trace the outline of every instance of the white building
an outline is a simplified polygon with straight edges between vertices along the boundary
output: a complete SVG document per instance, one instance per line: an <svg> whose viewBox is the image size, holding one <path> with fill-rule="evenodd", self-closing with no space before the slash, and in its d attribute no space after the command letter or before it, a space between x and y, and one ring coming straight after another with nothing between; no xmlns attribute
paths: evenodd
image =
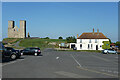
<svg viewBox="0 0 120 80"><path fill-rule="evenodd" d="M103 41L109 41L109 40L103 33L99 32L99 30L96 31L98 32L94 32L94 28L93 31L93 32L86 33L82 33L82 35L78 37L78 34L77 37L76 41L77 39L76 43L70 43L70 48L76 47L78 51L79 50L104 50L102 49Z"/></svg>

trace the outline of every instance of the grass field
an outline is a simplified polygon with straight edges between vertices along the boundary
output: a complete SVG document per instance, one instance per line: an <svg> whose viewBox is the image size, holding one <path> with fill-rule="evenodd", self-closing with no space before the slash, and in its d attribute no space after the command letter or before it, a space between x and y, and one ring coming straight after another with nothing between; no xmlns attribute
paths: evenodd
<svg viewBox="0 0 120 80"><path fill-rule="evenodd" d="M24 39L20 42L19 46L24 47L40 47L41 49L48 48L53 48L58 47L59 43L66 43L66 40L62 39L43 39L37 38L39 39L34 39L26 38L28 39Z"/></svg>

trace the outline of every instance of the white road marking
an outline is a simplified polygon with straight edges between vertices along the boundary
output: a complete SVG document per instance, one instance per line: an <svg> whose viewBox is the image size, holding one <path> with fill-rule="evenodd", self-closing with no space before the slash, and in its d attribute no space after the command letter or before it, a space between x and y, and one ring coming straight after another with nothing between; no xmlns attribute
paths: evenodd
<svg viewBox="0 0 120 80"><path fill-rule="evenodd" d="M56 59L59 59L59 57L56 57Z"/></svg>
<svg viewBox="0 0 120 80"><path fill-rule="evenodd" d="M108 70L109 73L113 72L109 70Z"/></svg>
<svg viewBox="0 0 120 80"><path fill-rule="evenodd" d="M91 77L80 75L79 75L75 73L68 72L62 71L58 71L54 73L65 76L71 78L91 78Z"/></svg>
<svg viewBox="0 0 120 80"><path fill-rule="evenodd" d="M75 58L71 53L71 56L80 67L82 67L80 63L79 63Z"/></svg>
<svg viewBox="0 0 120 80"><path fill-rule="evenodd" d="M102 74L110 76L118 77L118 75L114 75L103 72L98 71L90 69L78 67L80 69L85 70L91 72Z"/></svg>
<svg viewBox="0 0 120 80"><path fill-rule="evenodd" d="M118 74L118 71L116 71L106 70L102 69L101 71L105 72L114 73Z"/></svg>

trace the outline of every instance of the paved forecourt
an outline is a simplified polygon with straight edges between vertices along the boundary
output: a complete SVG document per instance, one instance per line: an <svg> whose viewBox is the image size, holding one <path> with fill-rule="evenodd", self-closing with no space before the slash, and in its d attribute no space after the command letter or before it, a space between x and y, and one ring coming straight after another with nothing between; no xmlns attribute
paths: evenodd
<svg viewBox="0 0 120 80"><path fill-rule="evenodd" d="M20 59L14 60L16 61L12 61L5 63L3 63L2 68L3 72L2 70L3 75L1 76L4 78L117 78L118 76L118 55L114 54L106 54L86 52L61 51L55 51L52 49L44 49L46 50L42 51L43 56L37 56L25 55Z"/></svg>

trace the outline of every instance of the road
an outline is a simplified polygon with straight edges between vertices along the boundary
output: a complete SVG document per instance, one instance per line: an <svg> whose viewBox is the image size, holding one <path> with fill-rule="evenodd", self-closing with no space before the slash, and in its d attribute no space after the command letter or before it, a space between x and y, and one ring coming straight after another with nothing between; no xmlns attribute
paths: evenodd
<svg viewBox="0 0 120 80"><path fill-rule="evenodd" d="M27 55L23 55L21 59L16 59L18 60L3 63L2 68L2 77L5 78L117 78L118 76L118 55L114 54L105 54L89 52L82 52L64 51L56 51L52 49L44 49L46 50L42 51L43 56L37 56Z"/></svg>

